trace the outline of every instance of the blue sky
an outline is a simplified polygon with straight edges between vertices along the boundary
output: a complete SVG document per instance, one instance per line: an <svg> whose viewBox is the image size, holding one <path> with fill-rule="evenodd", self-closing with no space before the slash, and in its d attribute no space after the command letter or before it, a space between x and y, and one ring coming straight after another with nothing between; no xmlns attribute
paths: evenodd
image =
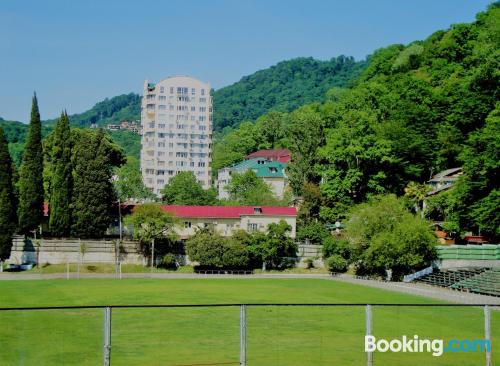
<svg viewBox="0 0 500 366"><path fill-rule="evenodd" d="M455 23L474 21L475 13L485 10L491 0L420 0L416 1L380 0L310 0L306 1L284 0L214 0L140 1L118 0L30 0L16 1L0 0L0 116L6 119L25 121L29 118L30 99L34 89L38 94L42 119L53 118L65 107L70 114L84 111L102 99L124 93L141 91L143 80L156 81L170 75L187 74L211 83L215 89L234 83L242 77L286 59L302 56L312 56L322 60L343 54L361 59L374 50L395 43L405 43L424 38L439 29L444 29Z"/></svg>

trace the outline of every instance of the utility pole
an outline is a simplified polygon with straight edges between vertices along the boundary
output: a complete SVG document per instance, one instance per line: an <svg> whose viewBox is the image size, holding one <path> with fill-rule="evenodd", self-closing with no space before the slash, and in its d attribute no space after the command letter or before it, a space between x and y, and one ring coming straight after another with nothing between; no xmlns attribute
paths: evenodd
<svg viewBox="0 0 500 366"><path fill-rule="evenodd" d="M151 257L151 272L153 272L154 262L154 255L155 243L155 239L153 236L152 240L152 244Z"/></svg>

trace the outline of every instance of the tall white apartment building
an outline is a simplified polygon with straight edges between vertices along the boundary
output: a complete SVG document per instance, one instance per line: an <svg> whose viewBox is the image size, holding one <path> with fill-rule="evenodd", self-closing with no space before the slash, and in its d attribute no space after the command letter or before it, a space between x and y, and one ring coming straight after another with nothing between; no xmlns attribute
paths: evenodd
<svg viewBox="0 0 500 366"><path fill-rule="evenodd" d="M209 188L211 181L212 120L212 101L210 93L210 85L190 77L184 76L173 76L165 79L155 84L145 81L141 109L141 122L143 131L141 143L141 168L144 185L155 193L159 195L164 186L178 173L184 171L192 171L204 188Z"/></svg>

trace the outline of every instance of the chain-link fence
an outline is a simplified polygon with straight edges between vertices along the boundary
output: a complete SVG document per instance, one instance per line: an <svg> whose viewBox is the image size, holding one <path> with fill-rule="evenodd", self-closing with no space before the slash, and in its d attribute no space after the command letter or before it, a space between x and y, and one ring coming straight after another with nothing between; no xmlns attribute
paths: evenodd
<svg viewBox="0 0 500 366"><path fill-rule="evenodd" d="M236 365L257 366L281 365L285 366L304 365L368 365L397 366L443 365L489 366L498 365L500 361L500 312L495 307L471 305L321 304L226 304L222 305L152 305L130 306L88 306L21 308L0 308L0 365L149 365L182 366ZM428 350L425 342L421 353L411 349L395 351L392 340L400 340L404 335L411 340L443 340L445 348L453 341L455 346L439 355L434 355L438 350L430 341ZM388 349L384 351L384 342L374 352L366 352L366 338L370 334L378 341L387 339ZM472 342L478 340L489 342L489 347L476 347Z"/></svg>

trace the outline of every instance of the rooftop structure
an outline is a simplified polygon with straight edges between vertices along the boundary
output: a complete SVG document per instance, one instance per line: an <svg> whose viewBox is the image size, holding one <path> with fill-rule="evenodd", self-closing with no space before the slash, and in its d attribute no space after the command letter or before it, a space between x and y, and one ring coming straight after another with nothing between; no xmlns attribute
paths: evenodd
<svg viewBox="0 0 500 366"><path fill-rule="evenodd" d="M272 149L260 150L252 153L246 156L244 160L249 160L257 158L263 158L272 161L278 161L283 163L287 163L291 161L291 151L285 148L280 149Z"/></svg>
<svg viewBox="0 0 500 366"><path fill-rule="evenodd" d="M430 196L451 188L457 180L462 174L462 167L453 168L442 171L434 175L427 183L434 189L427 194Z"/></svg>

